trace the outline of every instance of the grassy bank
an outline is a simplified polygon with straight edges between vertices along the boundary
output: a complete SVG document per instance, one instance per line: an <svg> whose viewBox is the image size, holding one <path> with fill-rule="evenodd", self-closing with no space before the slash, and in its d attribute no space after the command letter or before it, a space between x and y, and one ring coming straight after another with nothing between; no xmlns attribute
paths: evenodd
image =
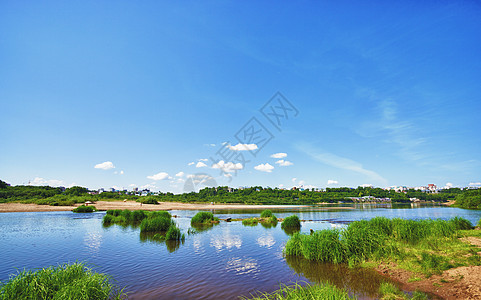
<svg viewBox="0 0 481 300"><path fill-rule="evenodd" d="M349 224L347 228L342 230L335 229L317 231L310 235L296 233L289 239L284 250L286 255L302 256L307 259L325 262L342 263L347 263L352 266L368 262L380 263L385 262L394 262L401 268L427 276L441 273L445 270L455 267L481 264L481 260L477 253L479 249L458 239L462 236L473 232L471 223L465 219L455 218L447 221L443 220L415 220L392 219L378 217L367 221L357 221Z"/></svg>
<svg viewBox="0 0 481 300"><path fill-rule="evenodd" d="M94 272L81 263L76 263L72 264L67 264L45 268L37 271L22 271L17 274L12 276L8 281L0 283L0 300L44 299L70 299L74 300L91 299L126 299L126 294L111 283L111 278L107 275Z"/></svg>

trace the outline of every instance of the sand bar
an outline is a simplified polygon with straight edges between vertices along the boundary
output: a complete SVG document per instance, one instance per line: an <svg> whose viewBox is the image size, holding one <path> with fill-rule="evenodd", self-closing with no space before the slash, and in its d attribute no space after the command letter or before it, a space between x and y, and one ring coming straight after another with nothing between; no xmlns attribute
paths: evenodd
<svg viewBox="0 0 481 300"><path fill-rule="evenodd" d="M120 209L139 210L212 210L216 209L223 210L235 210L256 209L260 210L265 209L279 209L294 208L313 207L306 205L259 205L237 204L217 204L203 203L205 204L197 203L161 202L159 205L149 204L140 204L139 202L131 201L98 201L93 204L98 210ZM32 204L14 203L0 203L0 212L33 212L56 211L69 211L82 204L77 204L74 206L53 206ZM315 210L323 210L354 209L350 207L316 207Z"/></svg>

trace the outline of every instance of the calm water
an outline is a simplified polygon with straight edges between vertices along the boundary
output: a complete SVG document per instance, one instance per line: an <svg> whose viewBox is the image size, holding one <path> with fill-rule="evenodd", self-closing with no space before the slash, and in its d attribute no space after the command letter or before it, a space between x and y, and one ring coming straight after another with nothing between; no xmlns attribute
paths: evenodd
<svg viewBox="0 0 481 300"><path fill-rule="evenodd" d="M246 296L257 291L270 292L277 289L279 285L297 282L319 282L328 280L337 285L346 288L363 299L375 298L380 281L386 280L371 270L361 269L348 269L343 265L322 264L295 258L285 258L281 252L289 236L279 227L266 228L262 226L246 227L239 222L223 222L209 229L187 236L184 243L160 243L149 240L148 236L140 236L139 229L114 225L105 229L100 222L105 212L89 214L76 214L69 212L40 212L36 213L0 213L0 252L2 256L0 263L0 280L5 280L19 268L40 268L59 263L85 261L97 271L108 273L129 292L129 299L235 299L242 294ZM318 207L275 211L279 218L297 213L301 219L310 220L303 223L302 232L343 226L347 222L379 216L407 218L411 219L463 217L475 223L481 218L481 211L464 210L455 208L439 207L384 206L364 205L352 210L321 211ZM197 211L171 211L179 217L174 219L185 234L190 226L190 219ZM260 211L214 211L219 218L231 217L236 218L258 216Z"/></svg>

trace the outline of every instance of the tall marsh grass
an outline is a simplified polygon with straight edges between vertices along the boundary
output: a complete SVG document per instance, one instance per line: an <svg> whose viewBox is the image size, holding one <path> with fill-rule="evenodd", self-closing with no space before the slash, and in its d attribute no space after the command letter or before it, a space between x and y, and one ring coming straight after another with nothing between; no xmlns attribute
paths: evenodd
<svg viewBox="0 0 481 300"><path fill-rule="evenodd" d="M218 222L218 218L214 217L214 215L210 212L198 212L191 220L191 225L198 224L209 224L213 222Z"/></svg>
<svg viewBox="0 0 481 300"><path fill-rule="evenodd" d="M271 210L267 209L263 211L262 211L260 215L261 218L269 218L273 216L273 214Z"/></svg>
<svg viewBox="0 0 481 300"><path fill-rule="evenodd" d="M373 259L377 260L390 257L401 259L411 255L419 268L427 275L448 269L453 266L448 259L430 252L436 250L444 250L445 243L462 243L456 239L459 229L466 228L472 228L470 222L461 218L455 218L447 221L443 220L419 220L389 219L382 217L377 217L368 221L364 220L350 223L344 230L333 229L317 231L310 235L295 233L288 241L284 250L285 254L305 257L306 259L326 262L355 264ZM416 254L409 254L414 249ZM473 261L479 261L473 257Z"/></svg>
<svg viewBox="0 0 481 300"><path fill-rule="evenodd" d="M126 299L126 295L114 285L111 282L111 278L107 275L94 272L81 263L59 265L55 267L53 266L36 271L32 271L24 270L15 275L12 275L8 281L0 283L0 299L5 300L15 300L58 299L74 300L91 299Z"/></svg>
<svg viewBox="0 0 481 300"><path fill-rule="evenodd" d="M295 229L300 229L301 227L300 220L298 216L296 215L291 215L293 216L286 217L282 223L281 224L281 228L284 229L288 228Z"/></svg>

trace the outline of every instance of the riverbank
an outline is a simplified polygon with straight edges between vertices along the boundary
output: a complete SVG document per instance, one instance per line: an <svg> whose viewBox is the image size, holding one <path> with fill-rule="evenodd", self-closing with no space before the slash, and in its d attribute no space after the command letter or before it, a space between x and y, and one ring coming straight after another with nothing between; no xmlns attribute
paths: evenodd
<svg viewBox="0 0 481 300"><path fill-rule="evenodd" d="M144 204L134 201L98 201L93 204L97 209L102 211L112 209L146 210L218 210L237 210L254 209L258 210L271 209L280 209L293 208L310 207L306 205L258 205L236 204L214 204L206 203L202 204L194 203L165 202L161 202L157 205L151 204ZM34 212L57 211L70 211L82 204L77 204L74 206L53 206L32 204L16 203L0 203L0 212ZM354 209L350 207L320 207L315 210L350 209Z"/></svg>
<svg viewBox="0 0 481 300"><path fill-rule="evenodd" d="M443 299L466 299L468 300L481 299L481 266L463 266L447 270L439 275L433 275L428 278L421 278L413 279L415 275L411 272L400 268L394 263L379 265L376 269L379 273L402 284L404 290L414 291L418 290L432 294ZM481 237L470 236L460 239L463 241L479 248L478 255L481 255Z"/></svg>

